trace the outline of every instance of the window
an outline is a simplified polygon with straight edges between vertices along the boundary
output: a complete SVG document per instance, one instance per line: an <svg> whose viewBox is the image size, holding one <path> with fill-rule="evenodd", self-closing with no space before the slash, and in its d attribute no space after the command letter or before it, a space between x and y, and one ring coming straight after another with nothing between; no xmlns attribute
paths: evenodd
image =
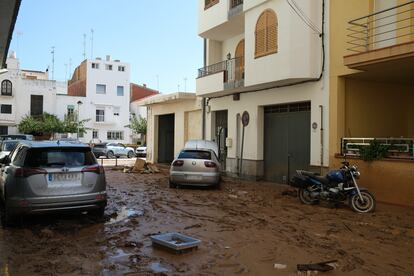
<svg viewBox="0 0 414 276"><path fill-rule="evenodd" d="M2 104L0 109L0 113L5 114L12 114L12 105Z"/></svg>
<svg viewBox="0 0 414 276"><path fill-rule="evenodd" d="M278 32L278 25L276 13L269 9L263 12L260 16L256 24L255 37L255 58L265 56L270 54L277 53L278 47L278 38L277 40Z"/></svg>
<svg viewBox="0 0 414 276"><path fill-rule="evenodd" d="M79 132L79 136L77 137L81 138L84 138L84 132Z"/></svg>
<svg viewBox="0 0 414 276"><path fill-rule="evenodd" d="M104 122L105 120L104 121L105 117L104 119L105 115L105 110L101 109L96 109L96 122Z"/></svg>
<svg viewBox="0 0 414 276"><path fill-rule="evenodd" d="M41 95L31 95L31 104L30 115L33 116L39 116L43 114L43 96Z"/></svg>
<svg viewBox="0 0 414 276"><path fill-rule="evenodd" d="M98 84L96 84L96 93L99 94L106 94L106 85Z"/></svg>
<svg viewBox="0 0 414 276"><path fill-rule="evenodd" d="M98 131L97 130L93 130L92 135L92 139L98 139Z"/></svg>
<svg viewBox="0 0 414 276"><path fill-rule="evenodd" d="M0 135L8 135L8 126L0 126Z"/></svg>
<svg viewBox="0 0 414 276"><path fill-rule="evenodd" d="M109 64L106 64L105 66L106 70L112 70L112 68L113 66Z"/></svg>
<svg viewBox="0 0 414 276"><path fill-rule="evenodd" d="M67 105L67 114L68 118L73 118L74 116L74 107L73 105L69 105L68 107Z"/></svg>
<svg viewBox="0 0 414 276"><path fill-rule="evenodd" d="M12 96L12 82L9 80L3 80L1 83L1 95L4 96Z"/></svg>
<svg viewBox="0 0 414 276"><path fill-rule="evenodd" d="M124 87L122 86L117 86L117 96L124 96Z"/></svg>
<svg viewBox="0 0 414 276"><path fill-rule="evenodd" d="M114 116L119 116L120 112L120 107L114 107Z"/></svg>
<svg viewBox="0 0 414 276"><path fill-rule="evenodd" d="M93 69L99 69L99 64L97 63L92 63L92 65L91 65Z"/></svg>
<svg viewBox="0 0 414 276"><path fill-rule="evenodd" d="M211 154L209 151L193 150L183 150L185 151L181 151L178 157L178 159L198 159L211 160Z"/></svg>
<svg viewBox="0 0 414 276"><path fill-rule="evenodd" d="M87 166L96 164L96 162L92 152L91 152L90 148L65 147L59 148L54 148L32 148L28 150L27 157L25 161L25 165L29 167L45 167L50 168Z"/></svg>
<svg viewBox="0 0 414 276"><path fill-rule="evenodd" d="M213 6L218 3L219 3L219 0L205 0L205 8L204 8L205 10Z"/></svg>
<svg viewBox="0 0 414 276"><path fill-rule="evenodd" d="M125 66L118 66L118 71L123 72L125 71Z"/></svg>
<svg viewBox="0 0 414 276"><path fill-rule="evenodd" d="M107 134L107 139L110 140L123 140L123 131L108 131Z"/></svg>

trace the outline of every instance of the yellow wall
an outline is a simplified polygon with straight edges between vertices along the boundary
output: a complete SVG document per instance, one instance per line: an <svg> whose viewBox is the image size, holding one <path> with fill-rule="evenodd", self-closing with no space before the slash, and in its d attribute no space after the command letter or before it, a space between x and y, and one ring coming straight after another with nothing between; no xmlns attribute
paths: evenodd
<svg viewBox="0 0 414 276"><path fill-rule="evenodd" d="M410 107L414 100L414 87L395 84L393 83L385 83L359 80L347 78L345 82L345 137L414 137L413 127L414 117L414 113Z"/></svg>

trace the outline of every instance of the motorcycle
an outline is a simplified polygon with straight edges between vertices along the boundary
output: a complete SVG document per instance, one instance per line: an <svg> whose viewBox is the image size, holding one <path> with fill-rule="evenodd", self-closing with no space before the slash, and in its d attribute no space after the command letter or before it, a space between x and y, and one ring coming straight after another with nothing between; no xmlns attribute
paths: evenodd
<svg viewBox="0 0 414 276"><path fill-rule="evenodd" d="M363 213L374 212L376 205L376 201L374 197L367 189L359 187L356 180L360 178L360 173L356 165L350 165L348 161L343 161L341 169L331 171L325 176L321 176L317 173L301 170L297 170L290 183L293 187L298 188L298 196L301 202L308 205L318 204L320 200L322 200L338 203L348 200L351 207L355 212Z"/></svg>

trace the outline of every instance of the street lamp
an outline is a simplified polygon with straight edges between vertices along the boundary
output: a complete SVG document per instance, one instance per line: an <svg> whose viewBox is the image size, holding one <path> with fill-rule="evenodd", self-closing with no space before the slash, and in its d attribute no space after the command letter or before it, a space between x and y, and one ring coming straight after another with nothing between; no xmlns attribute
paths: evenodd
<svg viewBox="0 0 414 276"><path fill-rule="evenodd" d="M77 111L77 140L79 140L79 115L80 105L84 104L82 103L83 102L79 100L77 103L77 108L78 106Z"/></svg>

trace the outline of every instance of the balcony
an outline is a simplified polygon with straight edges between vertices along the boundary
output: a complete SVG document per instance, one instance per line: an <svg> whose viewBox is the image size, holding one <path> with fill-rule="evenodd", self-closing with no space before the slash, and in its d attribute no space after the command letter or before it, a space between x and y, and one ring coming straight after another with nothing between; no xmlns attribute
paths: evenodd
<svg viewBox="0 0 414 276"><path fill-rule="evenodd" d="M414 68L414 0L410 2L364 16L353 20L349 22L347 30L348 55L344 56L344 64L352 69L367 71L371 71L372 78L374 72L377 77L383 76L387 78L396 78L402 80L412 77L407 72L413 72Z"/></svg>
<svg viewBox="0 0 414 276"><path fill-rule="evenodd" d="M224 91L228 93L225 94L230 94L234 92L239 88L244 87L244 57L239 57L227 60L198 69L197 88L197 96L205 96L208 94L222 92Z"/></svg>
<svg viewBox="0 0 414 276"><path fill-rule="evenodd" d="M230 7L228 13L228 18L230 18L239 14L243 12L243 0L230 0Z"/></svg>

